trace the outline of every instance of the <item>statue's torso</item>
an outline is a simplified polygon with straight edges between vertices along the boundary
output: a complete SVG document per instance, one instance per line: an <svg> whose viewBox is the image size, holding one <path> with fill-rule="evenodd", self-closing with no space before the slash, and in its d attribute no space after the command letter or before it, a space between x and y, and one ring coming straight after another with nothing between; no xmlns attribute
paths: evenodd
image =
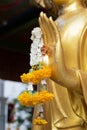
<svg viewBox="0 0 87 130"><path fill-rule="evenodd" d="M72 68L70 67L75 68L79 68L79 58L78 60L79 56L77 55L79 55L78 51L80 42L80 38L82 34L82 32L84 28L87 23L87 11L85 8L85 11L82 10L78 12L72 13L68 15L68 14L58 18L58 20L56 20L57 25L61 35L61 39L63 47L65 62L67 67Z"/></svg>
<svg viewBox="0 0 87 130"><path fill-rule="evenodd" d="M77 114L75 110L73 108L73 104L71 104L70 97L70 96L67 90L64 86L61 86L52 81L49 80L48 83L48 90L54 93L55 97L53 101L51 103L50 101L51 107L48 108L46 105L45 114L47 120L48 118L48 122L49 122L49 116L52 122L53 123L48 123L49 124L45 127L41 128L41 130L60 130L60 128L62 128L61 130L87 130L84 128L82 128L81 124L83 120L83 119L79 117L81 116L77 116ZM82 32L87 22L87 11L85 10L86 11L80 10L82 11L74 13L67 15L65 15L61 17L56 20L57 25L60 32L63 49L65 62L67 67L70 68L79 68L79 61L78 63L79 57L79 53L78 53L79 48L80 38L82 34ZM77 96L78 103L80 104L80 98ZM75 99L74 97L73 100ZM79 112L79 107L78 110ZM51 114L50 112L51 110ZM36 127L35 129L36 130ZM37 129L38 130L38 127Z"/></svg>
<svg viewBox="0 0 87 130"><path fill-rule="evenodd" d="M58 18L58 20L56 20L57 25L60 32L61 38L63 49L65 62L67 67L70 68L77 68L79 69L79 51L80 38L82 34L82 32L87 22L87 13L86 9L84 12L83 10L80 12L78 12L74 14L72 12L72 16L68 16L66 15L62 17ZM63 127L65 123L65 120L63 123L63 117L68 117L66 121L68 124L75 125L75 124L73 123L78 122L77 124L79 124L81 123L75 112L73 111L72 106L67 89L58 85L53 82L51 83L52 87L48 88L57 96L55 96L55 100L52 104L52 112L53 112L52 116L55 123L55 126L58 127L60 126L61 128L61 124ZM72 120L69 118L73 118L74 119L70 122L68 121ZM62 120L62 124L61 122L60 120ZM72 121L75 120L75 122ZM59 114L59 118L58 116ZM78 128L77 130L79 130Z"/></svg>

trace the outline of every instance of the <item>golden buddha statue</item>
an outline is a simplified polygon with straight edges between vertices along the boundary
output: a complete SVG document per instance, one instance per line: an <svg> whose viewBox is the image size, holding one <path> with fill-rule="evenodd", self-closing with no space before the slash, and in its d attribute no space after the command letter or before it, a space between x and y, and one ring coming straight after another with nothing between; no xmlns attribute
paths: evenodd
<svg viewBox="0 0 87 130"><path fill-rule="evenodd" d="M49 91L54 93L55 97L48 105L48 103L44 105L44 111L45 117L48 121L48 125L44 126L37 126L33 125L31 130L87 130L87 71L87 40L87 10L83 5L83 0L53 0L54 3L59 5L63 5L63 12L54 22L51 17L49 18L43 13L40 14L39 21L41 29L42 29L45 46L49 46L48 47L51 53L48 56L47 62L44 55L43 60L43 61L46 65L51 66L52 72L51 80L50 78L48 81L48 89ZM35 108L34 115L34 117L37 111ZM42 3L45 7L45 4L43 0L42 1Z"/></svg>

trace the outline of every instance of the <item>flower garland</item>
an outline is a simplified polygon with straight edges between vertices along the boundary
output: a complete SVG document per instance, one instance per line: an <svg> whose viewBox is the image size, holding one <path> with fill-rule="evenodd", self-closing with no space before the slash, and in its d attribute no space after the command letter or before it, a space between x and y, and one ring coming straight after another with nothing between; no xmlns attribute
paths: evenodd
<svg viewBox="0 0 87 130"><path fill-rule="evenodd" d="M21 74L21 78L22 82L27 83L32 82L34 85L39 84L42 79L45 79L50 77L51 76L51 72L50 68L46 66L41 66L43 67L37 70L34 70L29 73L25 74L25 72L22 76Z"/></svg>
<svg viewBox="0 0 87 130"><path fill-rule="evenodd" d="M53 99L54 95L53 94L48 92L49 91L44 90L40 92L36 92L35 94L32 94L27 91L24 92L18 96L18 99L23 106L30 107L31 105L31 107L38 104L43 103L44 103ZM44 95L45 95L45 96L44 97Z"/></svg>
<svg viewBox="0 0 87 130"><path fill-rule="evenodd" d="M32 42L30 52L30 64L31 68L28 73L24 73L20 76L21 80L23 83L27 83L28 84L27 89L27 90L20 94L18 97L19 102L24 106L26 106L26 107L38 105L38 114L37 118L34 119L33 123L36 125L46 125L47 123L47 122L44 118L43 102L44 103L50 101L54 98L54 95L51 93L50 93L46 90L47 84L46 80L51 77L51 68L49 68L49 67L42 64L43 55L45 55L45 51L42 55L42 47L44 50L43 36L40 28L38 27L37 27L33 29L31 33L32 34L31 37ZM37 85L37 92L34 92L33 89L33 85Z"/></svg>

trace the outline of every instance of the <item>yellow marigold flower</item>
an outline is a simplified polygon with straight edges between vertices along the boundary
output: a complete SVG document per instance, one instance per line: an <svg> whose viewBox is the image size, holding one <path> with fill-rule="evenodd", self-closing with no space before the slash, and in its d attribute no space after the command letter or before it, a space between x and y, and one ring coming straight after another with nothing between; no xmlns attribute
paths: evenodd
<svg viewBox="0 0 87 130"><path fill-rule="evenodd" d="M36 118L35 120L34 118L33 124L38 125L46 125L48 122L44 119L40 118Z"/></svg>
<svg viewBox="0 0 87 130"><path fill-rule="evenodd" d="M51 74L51 69L49 67L43 66L42 68L38 70L33 70L35 71L25 74L24 72L24 74L20 76L22 82L26 83L33 82L34 85L35 83L35 85L40 83L41 80L46 78L50 78Z"/></svg>
<svg viewBox="0 0 87 130"><path fill-rule="evenodd" d="M38 102L43 103L51 100L55 97L54 96L53 94L48 92L49 91L43 90L45 91L42 91L39 93L40 101Z"/></svg>
<svg viewBox="0 0 87 130"><path fill-rule="evenodd" d="M27 107L36 105L38 102L38 97L37 95L34 99L33 96L33 95L28 92L24 91L26 92L24 92L18 96L18 99L19 101L22 105Z"/></svg>
<svg viewBox="0 0 87 130"><path fill-rule="evenodd" d="M36 105L40 103L44 103L53 99L54 95L52 93L48 93L50 92L44 90L44 91L39 92L32 94L30 94L30 93L26 91L19 95L18 98L19 101L22 105L27 107Z"/></svg>
<svg viewBox="0 0 87 130"><path fill-rule="evenodd" d="M32 102L33 106L38 104L39 102L39 97L40 99L39 94L38 92L36 93L34 93L32 97Z"/></svg>

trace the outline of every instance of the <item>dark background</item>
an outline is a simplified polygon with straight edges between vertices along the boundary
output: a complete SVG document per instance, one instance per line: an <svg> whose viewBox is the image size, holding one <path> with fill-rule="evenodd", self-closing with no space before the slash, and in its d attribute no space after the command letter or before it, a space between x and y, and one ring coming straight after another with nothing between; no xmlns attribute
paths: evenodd
<svg viewBox="0 0 87 130"><path fill-rule="evenodd" d="M38 26L38 18L40 13L42 9L38 7L37 7L29 0L0 0L0 78L3 79L7 80L20 81L20 75L24 73L24 72L27 73L30 67L29 66L29 55L31 40L30 42L31 31L34 27Z"/></svg>

